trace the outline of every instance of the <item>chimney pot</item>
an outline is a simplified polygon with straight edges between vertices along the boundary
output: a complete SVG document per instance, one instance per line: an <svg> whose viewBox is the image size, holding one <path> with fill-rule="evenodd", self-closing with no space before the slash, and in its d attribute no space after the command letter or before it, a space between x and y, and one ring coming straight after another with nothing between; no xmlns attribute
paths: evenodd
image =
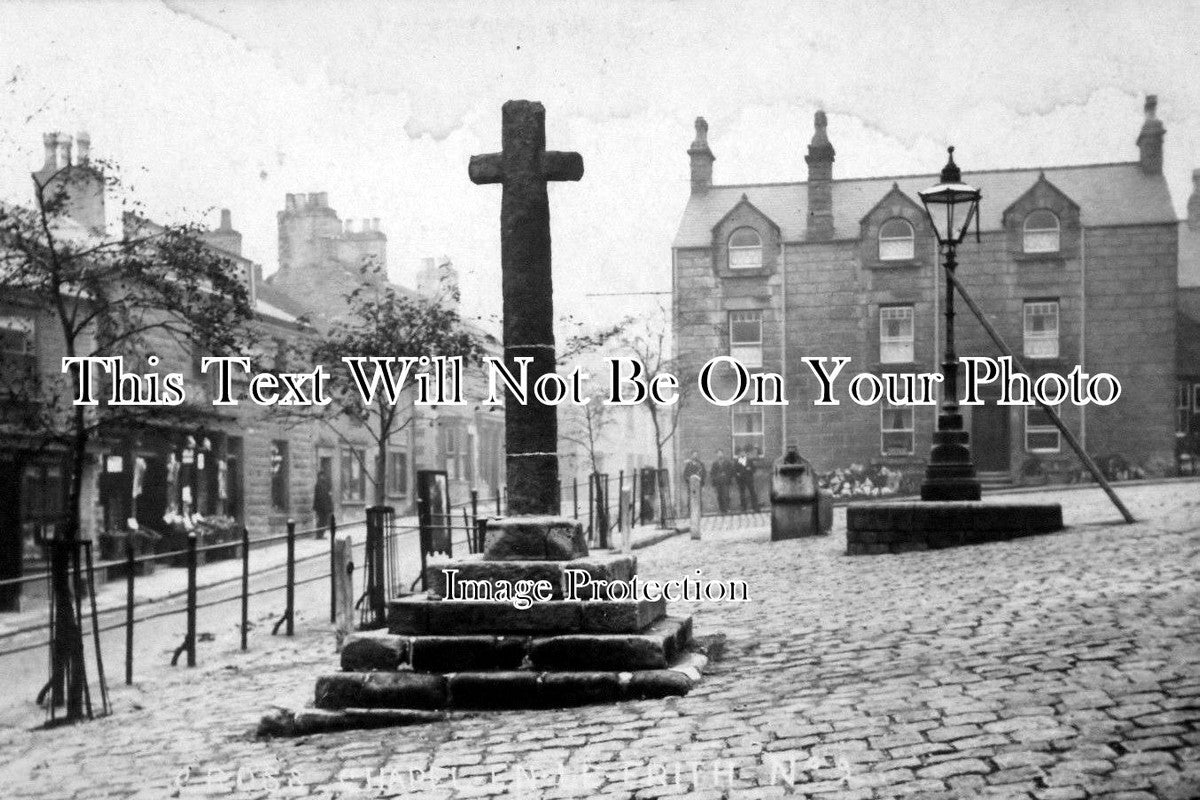
<svg viewBox="0 0 1200 800"><path fill-rule="evenodd" d="M231 209L223 208L220 213L220 230L224 231L228 231L232 230L231 213Z"/></svg>
<svg viewBox="0 0 1200 800"><path fill-rule="evenodd" d="M378 232L380 229L380 218L372 218L372 230Z"/></svg>

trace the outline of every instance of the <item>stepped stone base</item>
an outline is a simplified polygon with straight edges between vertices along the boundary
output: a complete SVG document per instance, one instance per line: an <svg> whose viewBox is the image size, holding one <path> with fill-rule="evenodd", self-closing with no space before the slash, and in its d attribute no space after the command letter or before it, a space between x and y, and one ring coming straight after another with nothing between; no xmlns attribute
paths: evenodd
<svg viewBox="0 0 1200 800"><path fill-rule="evenodd" d="M1025 536L1055 532L1064 529L1061 504L1052 503L987 503L976 501L911 501L907 502L850 504L847 509L847 555L864 555L907 552L1009 540Z"/></svg>
<svg viewBox="0 0 1200 800"><path fill-rule="evenodd" d="M375 632L351 634L344 642L341 658L342 669L348 671L386 671L407 667L416 672L444 672L486 669L518 669L527 662L538 669L574 669L627 670L664 668L682 654L692 639L691 619L665 617L629 632L568 633L545 636L475 635L427 635L411 636Z"/></svg>
<svg viewBox="0 0 1200 800"><path fill-rule="evenodd" d="M668 668L625 671L602 670L568 671L496 670L427 674L412 672L342 672L323 676L316 682L315 707L328 711L348 709L386 709L419 711L552 708L684 695L694 686L707 659L697 653L687 653Z"/></svg>
<svg viewBox="0 0 1200 800"><path fill-rule="evenodd" d="M575 599L566 590L567 570L582 570L594 581L625 582L636 578L636 558L619 554L589 556L578 522L554 517L518 517L488 521L484 554L428 566L425 577L431 592L390 601L387 632L352 633L342 645L341 672L318 678L314 705L332 717L300 716L310 726L368 725L387 724L364 709L429 714L451 709L549 708L686 694L698 680L707 659L693 642L691 618L666 617L666 601ZM455 579L480 582L472 587L495 599L466 600L448 599L446 570L456 570ZM526 592L517 581L548 581L551 598L516 608L511 595ZM297 716L263 725L295 730Z"/></svg>

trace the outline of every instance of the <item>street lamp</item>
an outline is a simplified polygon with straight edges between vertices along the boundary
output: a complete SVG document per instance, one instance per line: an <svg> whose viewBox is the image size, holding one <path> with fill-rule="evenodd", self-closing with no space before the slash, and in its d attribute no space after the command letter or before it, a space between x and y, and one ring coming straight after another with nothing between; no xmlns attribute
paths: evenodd
<svg viewBox="0 0 1200 800"><path fill-rule="evenodd" d="M921 500L934 501L977 500L981 498L981 489L971 458L968 432L964 427L958 404L958 367L954 339L954 284L947 278L945 292L945 344L943 358L944 389L925 479L921 487ZM956 267L956 248L964 238L972 221L976 223L977 241L979 236L978 206L981 195L980 189L962 183L960 170L953 160L954 147L948 147L949 159L941 174L941 182L937 185L918 192L944 255L944 268L952 274Z"/></svg>

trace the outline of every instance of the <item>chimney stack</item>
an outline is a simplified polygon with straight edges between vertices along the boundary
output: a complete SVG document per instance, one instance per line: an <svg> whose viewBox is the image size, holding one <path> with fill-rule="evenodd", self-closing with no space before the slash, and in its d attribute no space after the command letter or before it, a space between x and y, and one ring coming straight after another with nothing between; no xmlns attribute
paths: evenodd
<svg viewBox="0 0 1200 800"><path fill-rule="evenodd" d="M220 212L220 224L219 231L228 231L232 230L231 217L231 209L223 208Z"/></svg>
<svg viewBox="0 0 1200 800"><path fill-rule="evenodd" d="M1144 106L1145 116L1145 121L1137 138L1136 143L1139 149L1139 162L1144 175L1161 175L1163 163L1163 141L1165 134L1165 129L1162 123L1156 116L1157 100L1157 95L1147 95Z"/></svg>
<svg viewBox="0 0 1200 800"><path fill-rule="evenodd" d="M43 134L43 138L45 153L44 158L43 171L47 171L54 172L57 168L57 144L59 135L58 132L49 132Z"/></svg>
<svg viewBox="0 0 1200 800"><path fill-rule="evenodd" d="M59 134L57 138L56 167L61 169L71 166L71 161L72 141L70 136L66 134Z"/></svg>
<svg viewBox="0 0 1200 800"><path fill-rule="evenodd" d="M807 183L808 201L807 239L817 241L831 240L834 231L832 208L832 169L835 158L835 151L827 135L827 118L824 110L818 110L814 117L814 131L805 160L808 166L808 179Z"/></svg>
<svg viewBox="0 0 1200 800"><path fill-rule="evenodd" d="M695 126L696 137L687 152L690 159L691 183L691 190L693 194L705 194L712 185L713 165L715 158L707 142L708 125L704 117L696 117Z"/></svg>

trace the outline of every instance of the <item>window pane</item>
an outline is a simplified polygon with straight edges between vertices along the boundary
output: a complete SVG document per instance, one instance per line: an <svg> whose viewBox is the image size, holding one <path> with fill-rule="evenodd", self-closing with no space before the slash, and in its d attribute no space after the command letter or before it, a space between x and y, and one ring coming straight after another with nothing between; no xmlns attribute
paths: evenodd
<svg viewBox="0 0 1200 800"><path fill-rule="evenodd" d="M1060 228L1058 219L1052 212L1045 210L1033 211L1026 218L1024 224L1024 251L1028 253L1055 252L1060 249Z"/></svg>
<svg viewBox="0 0 1200 800"><path fill-rule="evenodd" d="M761 239L756 231L750 228L739 228L730 236L729 243L730 247L757 247L761 245Z"/></svg>
<svg viewBox="0 0 1200 800"><path fill-rule="evenodd" d="M1059 227L1058 219L1054 213L1047 210L1038 210L1029 214L1026 218L1024 225L1026 231L1039 231L1052 230L1057 231Z"/></svg>
<svg viewBox="0 0 1200 800"><path fill-rule="evenodd" d="M892 219L887 222L881 227L880 234L880 239L891 239L904 238L911 239L913 236L913 228L906 220L900 219Z"/></svg>
<svg viewBox="0 0 1200 800"><path fill-rule="evenodd" d="M1038 358L1053 358L1059 356L1059 330L1058 303L1054 301L1026 303L1024 307L1024 353L1027 357Z"/></svg>
<svg viewBox="0 0 1200 800"><path fill-rule="evenodd" d="M1026 450L1031 451L1058 452L1060 448L1060 435L1053 423L1049 414L1039 406L1029 406L1025 410Z"/></svg>
<svg viewBox="0 0 1200 800"><path fill-rule="evenodd" d="M759 269L762 265L762 247L761 238L757 232L750 228L740 228L731 235L728 242L729 258L729 268L734 269Z"/></svg>
<svg viewBox="0 0 1200 800"><path fill-rule="evenodd" d="M907 221L900 219L893 219L884 224L880 229L879 240L879 256L882 261L897 260L909 260L913 258L915 253L914 232L912 226Z"/></svg>
<svg viewBox="0 0 1200 800"><path fill-rule="evenodd" d="M756 312L753 316L745 315L731 315L730 329L731 343L738 344L757 344L761 342L761 318Z"/></svg>
<svg viewBox="0 0 1200 800"><path fill-rule="evenodd" d="M913 309L910 305L902 307L884 307L880 309L880 362L885 363L911 363L914 359L913 332Z"/></svg>
<svg viewBox="0 0 1200 800"><path fill-rule="evenodd" d="M744 367L751 368L761 367L763 362L761 345L738 345L730 347L730 356L740 362Z"/></svg>

